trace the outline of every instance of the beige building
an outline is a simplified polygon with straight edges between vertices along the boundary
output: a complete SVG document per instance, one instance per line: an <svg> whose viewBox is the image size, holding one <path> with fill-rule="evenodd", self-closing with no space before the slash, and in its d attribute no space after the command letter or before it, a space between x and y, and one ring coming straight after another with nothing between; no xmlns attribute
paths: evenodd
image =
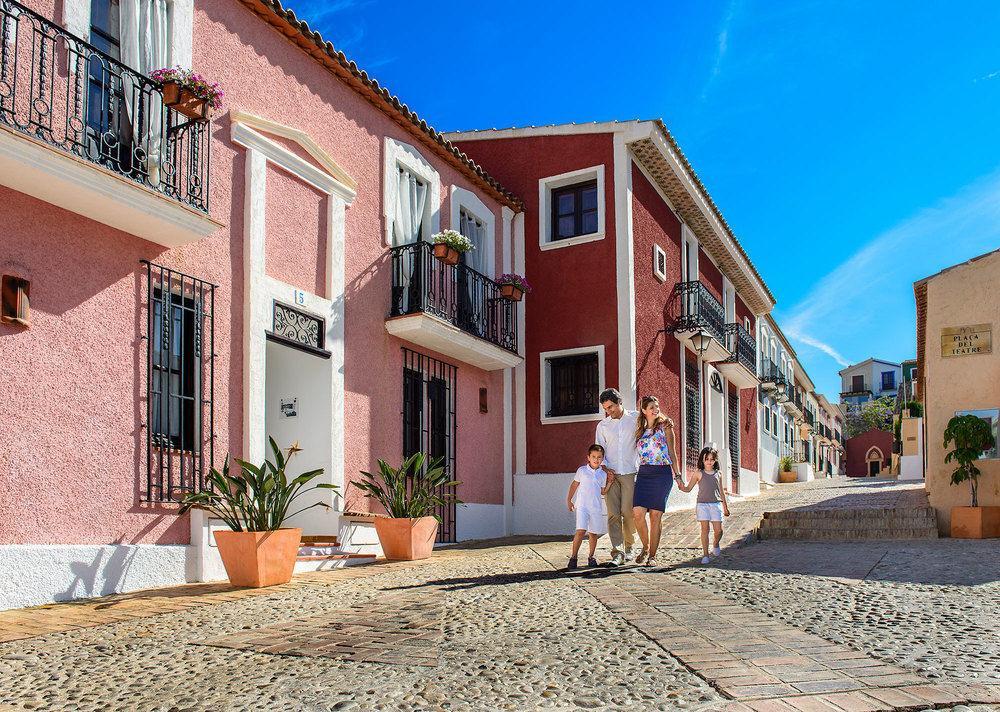
<svg viewBox="0 0 1000 712"><path fill-rule="evenodd" d="M951 416L970 412L992 421L995 435L1000 411L1000 354L992 343L994 331L1000 326L1000 249L946 269L914 284L917 320L917 377L924 406L924 427L925 484L931 505L937 510L939 529L943 534L949 533L951 507L971 505L971 493L969 484L954 486L949 481L954 464L944 462L943 433ZM977 463L982 473L979 482L979 505L1000 507L1000 459L995 448Z"/></svg>

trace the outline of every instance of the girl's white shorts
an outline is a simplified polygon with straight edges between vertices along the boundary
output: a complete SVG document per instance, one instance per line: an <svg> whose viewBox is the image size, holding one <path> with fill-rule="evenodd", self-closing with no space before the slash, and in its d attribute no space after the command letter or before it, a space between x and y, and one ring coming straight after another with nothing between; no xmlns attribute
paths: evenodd
<svg viewBox="0 0 1000 712"><path fill-rule="evenodd" d="M577 508L575 512L576 518L576 529L579 530L583 529L592 534L603 535L608 533L608 522L607 515L599 510L596 511L584 508Z"/></svg>
<svg viewBox="0 0 1000 712"><path fill-rule="evenodd" d="M716 521L721 522L723 519L723 510L721 501L713 503L697 503L696 508L696 521Z"/></svg>

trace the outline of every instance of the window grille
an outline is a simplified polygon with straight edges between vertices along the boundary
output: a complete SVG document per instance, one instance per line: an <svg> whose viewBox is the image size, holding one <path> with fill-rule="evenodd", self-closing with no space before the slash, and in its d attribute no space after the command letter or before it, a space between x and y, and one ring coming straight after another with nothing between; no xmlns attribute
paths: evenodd
<svg viewBox="0 0 1000 712"><path fill-rule="evenodd" d="M403 442L404 459L418 452L426 452L430 458L443 457L442 464L450 475L449 480L456 480L457 425L456 418L457 384L457 367L419 353L403 348L403 407L402 412ZM452 500L437 508L436 513L440 520L437 537L437 542L456 542L456 505Z"/></svg>
<svg viewBox="0 0 1000 712"><path fill-rule="evenodd" d="M734 484L739 482L740 464L740 455L739 448L740 444L739 421L739 395L730 391L728 405L728 435L732 472L732 476Z"/></svg>
<svg viewBox="0 0 1000 712"><path fill-rule="evenodd" d="M599 359L597 353L587 353L547 359L549 400L545 417L554 417L597 413L599 408L597 400L599 396Z"/></svg>
<svg viewBox="0 0 1000 712"><path fill-rule="evenodd" d="M147 348L146 479L144 497L145 501L176 501L188 493L201 490L205 483L205 474L212 466L214 458L214 285L205 281L144 260L147 269L146 336Z"/></svg>
<svg viewBox="0 0 1000 712"><path fill-rule="evenodd" d="M697 364L685 362L685 411L686 459L687 465L693 468L697 468L701 445L701 411L699 369Z"/></svg>

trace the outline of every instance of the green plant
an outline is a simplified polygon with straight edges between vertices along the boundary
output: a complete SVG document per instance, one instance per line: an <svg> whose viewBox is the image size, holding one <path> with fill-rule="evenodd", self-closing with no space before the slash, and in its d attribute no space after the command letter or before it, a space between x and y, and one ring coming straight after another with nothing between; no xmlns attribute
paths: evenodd
<svg viewBox="0 0 1000 712"><path fill-rule="evenodd" d="M792 471L793 463L793 457L786 455L779 458L779 463L780 471L787 472Z"/></svg>
<svg viewBox="0 0 1000 712"><path fill-rule="evenodd" d="M428 459L426 453L418 452L406 459L399 468L394 468L379 458L377 475L364 471L359 472L363 479L354 484L368 496L376 500L392 518L416 518L431 515L440 520L434 512L437 507L453 502L462 503L452 491L461 482L449 479L451 475L442 467L443 458Z"/></svg>
<svg viewBox="0 0 1000 712"><path fill-rule="evenodd" d="M959 466L953 471L951 481L953 485L957 485L970 480L973 507L978 507L978 478L981 471L973 464L982 455L983 451L990 449L994 446L995 440L990 423L974 415L964 415L951 418L944 432L944 445L946 449L953 441L955 447L945 455L945 463L956 461Z"/></svg>
<svg viewBox="0 0 1000 712"><path fill-rule="evenodd" d="M182 500L180 514L194 508L206 510L210 515L221 519L232 531L272 531L281 528L283 521L289 517L316 506L330 506L323 502L318 502L288 514L291 504L301 496L315 489L337 489L336 485L322 483L306 488L309 482L323 473L323 469L310 470L290 480L286 476L286 468L296 453L301 451L297 443L288 448L287 458L272 437L269 439L274 461L267 459L259 466L234 458L241 471L237 474L230 473L230 457L226 456L221 472L213 467L208 477L210 489L189 494Z"/></svg>
<svg viewBox="0 0 1000 712"><path fill-rule="evenodd" d="M207 101L212 108L221 109L224 97L224 93L218 82L210 82L201 75L189 69L183 69L179 67L173 68L163 68L155 70L150 74L150 78L162 84L167 83L175 83L191 92L196 96Z"/></svg>
<svg viewBox="0 0 1000 712"><path fill-rule="evenodd" d="M447 229L432 236L434 244L445 244L461 253L464 253L474 249L474 245L469 238L454 230Z"/></svg>
<svg viewBox="0 0 1000 712"><path fill-rule="evenodd" d="M923 408L922 404L918 401L911 401L905 404L905 408L909 411L909 416L915 418L923 416Z"/></svg>
<svg viewBox="0 0 1000 712"><path fill-rule="evenodd" d="M529 293L533 290L530 285L524 277L515 273L507 273L499 275L496 279L496 282L500 285L511 285L520 289L525 293Z"/></svg>
<svg viewBox="0 0 1000 712"><path fill-rule="evenodd" d="M896 404L895 398L891 396L886 396L870 400L858 406L849 407L846 414L845 427L845 432L848 438L857 436L872 429L892 432L893 422L893 416Z"/></svg>

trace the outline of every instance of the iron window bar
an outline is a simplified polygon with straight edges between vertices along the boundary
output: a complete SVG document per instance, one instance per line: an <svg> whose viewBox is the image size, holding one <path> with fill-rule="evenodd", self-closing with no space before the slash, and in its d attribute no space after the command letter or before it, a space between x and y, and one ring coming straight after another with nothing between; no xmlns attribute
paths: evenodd
<svg viewBox="0 0 1000 712"><path fill-rule="evenodd" d="M706 331L718 341L723 342L726 328L724 307L700 280L676 283L673 294L680 300L681 305L680 316L676 319L672 331L692 331L699 330Z"/></svg>
<svg viewBox="0 0 1000 712"><path fill-rule="evenodd" d="M516 303L502 298L499 285L493 280L465 264L448 265L433 256L433 245L426 240L391 248L392 272L391 317L420 313L426 313L440 318L470 334L514 353L518 353L518 327L516 315Z"/></svg>
<svg viewBox="0 0 1000 712"><path fill-rule="evenodd" d="M740 323L730 323L725 325L725 345L732 355L724 362L739 363L752 373L756 371L756 346L753 338Z"/></svg>
<svg viewBox="0 0 1000 712"><path fill-rule="evenodd" d="M146 479L143 497L144 501L163 502L177 501L187 493L201 491L206 485L205 473L213 466L215 437L214 426L214 330L215 284L142 259L146 269L146 415L144 427L146 443Z"/></svg>
<svg viewBox="0 0 1000 712"><path fill-rule="evenodd" d="M209 207L210 142L208 121L191 121L163 103L161 84L119 62L87 42L14 0L0 0L0 122L23 134L106 169L207 214Z"/></svg>
<svg viewBox="0 0 1000 712"><path fill-rule="evenodd" d="M685 360L685 429L686 451L686 465L696 469L701 447L701 421L700 370L697 364Z"/></svg>

